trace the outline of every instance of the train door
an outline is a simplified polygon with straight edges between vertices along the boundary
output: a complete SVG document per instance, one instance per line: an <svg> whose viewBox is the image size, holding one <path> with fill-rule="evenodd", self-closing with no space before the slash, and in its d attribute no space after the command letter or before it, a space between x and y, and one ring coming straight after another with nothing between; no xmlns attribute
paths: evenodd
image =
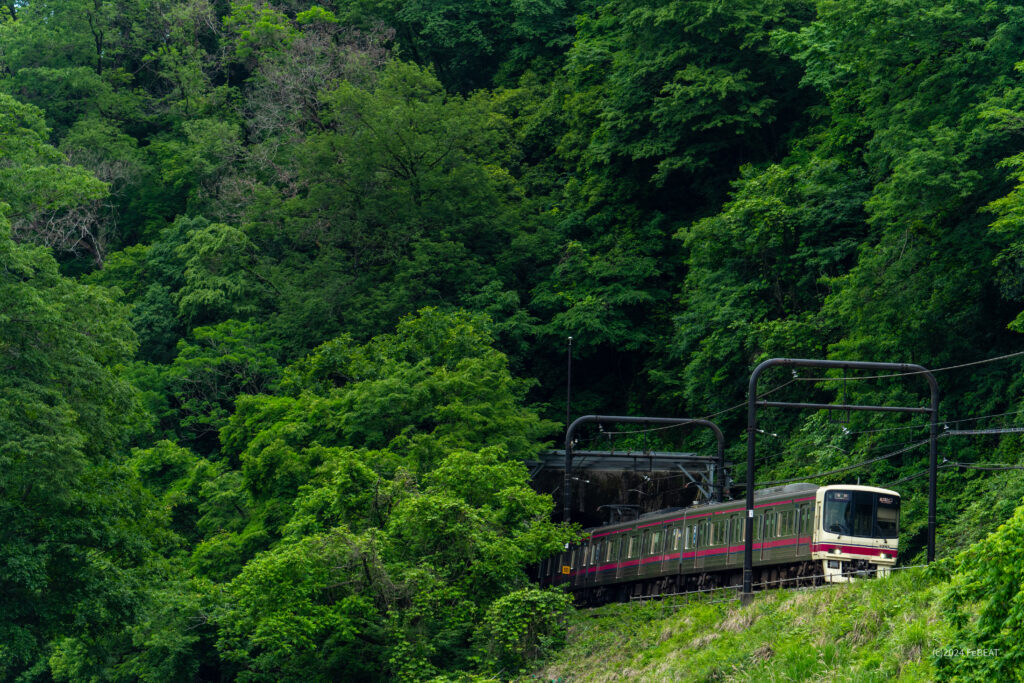
<svg viewBox="0 0 1024 683"><path fill-rule="evenodd" d="M768 560L772 554L771 543L775 538L776 534L776 513L774 509L766 511L763 517L763 527L761 543L761 552L760 556L761 560Z"/></svg>
<svg viewBox="0 0 1024 683"><path fill-rule="evenodd" d="M624 574L624 569L623 565L625 560L626 545L624 535L617 535L616 540L616 545L615 556L616 566L615 575L616 579L622 578Z"/></svg>
<svg viewBox="0 0 1024 683"><path fill-rule="evenodd" d="M678 555L681 551L679 546L681 538L678 533L679 529L676 525L671 524L665 527L664 531L663 552L662 550L663 559L661 563L661 573L666 573L671 572L679 565Z"/></svg>
<svg viewBox="0 0 1024 683"><path fill-rule="evenodd" d="M700 570L704 568L705 551L709 545L708 530L708 523L702 520L697 523L696 537L694 547L695 554L694 563L694 568Z"/></svg>
<svg viewBox="0 0 1024 683"><path fill-rule="evenodd" d="M572 572L572 578L571 585L577 587L582 585L585 577L585 570L584 561L586 546L582 545L573 550L571 562Z"/></svg>
<svg viewBox="0 0 1024 683"><path fill-rule="evenodd" d="M630 578L636 576L639 563L640 549L640 536L636 531L629 532L626 537L622 539L623 549L619 565L618 577L622 578Z"/></svg>
<svg viewBox="0 0 1024 683"><path fill-rule="evenodd" d="M805 504L799 505L799 518L797 531L798 543L798 555L809 557L810 553L810 545L813 515L813 509L811 505Z"/></svg>
<svg viewBox="0 0 1024 683"><path fill-rule="evenodd" d="M637 576L645 576L649 573L653 573L653 568L649 562L645 564L644 560L649 558L652 553L652 529L644 529L639 540L640 546L640 551L638 555L637 570Z"/></svg>
<svg viewBox="0 0 1024 683"><path fill-rule="evenodd" d="M680 553L681 557L680 561L681 571L685 573L692 571L694 564L694 556L695 550L694 546L695 528L695 522L686 523L684 519L684 523L682 527L683 535Z"/></svg>
<svg viewBox="0 0 1024 683"><path fill-rule="evenodd" d="M727 564L730 566L742 563L744 549L742 542L745 531L744 518L737 516L733 516L730 521L731 530L728 543L727 560Z"/></svg>

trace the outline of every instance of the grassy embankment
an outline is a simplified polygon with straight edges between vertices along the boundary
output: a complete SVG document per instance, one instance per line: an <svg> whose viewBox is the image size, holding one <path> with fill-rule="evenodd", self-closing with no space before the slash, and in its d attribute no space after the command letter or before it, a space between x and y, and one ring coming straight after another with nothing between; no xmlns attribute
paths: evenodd
<svg viewBox="0 0 1024 683"><path fill-rule="evenodd" d="M937 602L944 586L920 569L907 569L884 579L803 591L774 591L758 594L753 604L744 608L735 600L617 604L576 612L571 619L568 645L526 680L597 681L641 680L646 681L788 681L792 680L927 681L936 679L932 650L948 643L948 626L938 613Z"/></svg>

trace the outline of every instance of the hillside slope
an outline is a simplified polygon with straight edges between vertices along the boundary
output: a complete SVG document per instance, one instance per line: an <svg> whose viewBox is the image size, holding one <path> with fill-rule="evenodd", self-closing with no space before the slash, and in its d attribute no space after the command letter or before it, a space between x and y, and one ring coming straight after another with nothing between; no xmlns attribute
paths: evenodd
<svg viewBox="0 0 1024 683"><path fill-rule="evenodd" d="M949 645L950 628L938 613L937 603L946 583L914 567L884 579L798 591L773 591L759 594L751 606L742 608L736 599L697 600L618 604L573 613L568 645L529 679L597 682L631 680L656 681L773 681L780 680L921 681L936 680L937 649Z"/></svg>

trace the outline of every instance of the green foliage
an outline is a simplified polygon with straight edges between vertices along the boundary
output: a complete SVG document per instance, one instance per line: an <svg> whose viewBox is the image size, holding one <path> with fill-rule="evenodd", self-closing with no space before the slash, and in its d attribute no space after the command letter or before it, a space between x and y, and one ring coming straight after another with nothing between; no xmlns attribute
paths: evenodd
<svg viewBox="0 0 1024 683"><path fill-rule="evenodd" d="M135 606L133 569L148 555L159 522L144 512L151 501L117 455L138 413L134 392L113 370L135 351L124 307L99 287L83 285L60 276L53 258L41 248L13 244L0 213L0 364L4 369L0 383L0 488L4 493L0 511L0 587L0 610L5 615L0 628L0 676L12 679L45 661L50 640L75 632L85 635L123 627Z"/></svg>
<svg viewBox="0 0 1024 683"><path fill-rule="evenodd" d="M948 648L998 650L998 655L978 657L968 656L938 658L938 668L944 678L951 680L1009 680L1018 675L1024 662L1024 651L1015 635L1024 625L1024 600L1021 550L1024 545L1024 507L1018 507L1012 517L991 534L946 563L946 569L952 571L951 583L943 604L944 613L953 628Z"/></svg>
<svg viewBox="0 0 1024 683"><path fill-rule="evenodd" d="M571 676L582 680L596 680L610 672L628 671L631 677L655 681L728 678L745 681L780 680L814 680L826 677L865 681L889 678L920 682L944 679L931 653L947 642L950 627L941 617L937 602L946 586L945 581L920 569L907 569L887 578L826 587L810 591L766 591L758 595L752 605L743 608L733 595L715 595L713 599L685 599L609 605L593 610L577 610L568 615L569 642L566 647L521 681L531 677L548 680Z"/></svg>
<svg viewBox="0 0 1024 683"><path fill-rule="evenodd" d="M250 324L231 320L212 327L199 327L192 330L192 340L179 342L178 354L165 373L168 392L173 396L177 405L179 432L202 452L209 453L214 450L220 428L225 425L239 394L257 394L271 389L281 372L274 358L275 348L259 341L259 330Z"/></svg>
<svg viewBox="0 0 1024 683"><path fill-rule="evenodd" d="M572 608L572 596L563 592L549 589L526 588L507 594L494 602L488 610L478 636L485 658L490 666L505 671L519 671L532 660L539 659L563 646L565 641L566 620Z"/></svg>
<svg viewBox="0 0 1024 683"><path fill-rule="evenodd" d="M331 3L120 0L0 2L0 196L6 204L0 251L0 444L3 537L0 678L91 680L445 679L519 670L561 642L562 597L527 589L522 568L561 547L573 532L548 522L551 500L531 491L522 461L536 455L564 415L564 339L575 337L574 409L604 414L716 415L728 434L740 435L747 376L756 361L772 356L899 360L940 367L1018 351L1024 299L1022 13L1015 4L938 0L550 1L353 0ZM688 652L697 678L829 677L842 665L867 676L931 676L933 663L913 653L932 644L917 594L896 606L916 613L882 659L841 634L873 632L870 611L893 614L868 588L865 605L834 619L831 643L812 658L800 623L760 617L786 636L769 656L721 633L719 643L744 670L722 669L717 645L667 640ZM894 449L891 417L856 414L845 433L827 414L771 416L777 438L761 440L759 476L785 478L841 466ZM1024 492L1016 474L945 470L941 472L940 555L986 537ZM999 413L1014 426L1024 385L1018 359L942 373L942 415L961 421ZM835 480L902 483L904 558L920 552L927 500L913 449ZM842 383L836 377L780 387L777 399L914 404L923 400L916 380ZM997 609L970 587L1011 575L980 562L965 565L947 609L961 636L999 641ZM942 454L960 461L1018 461L1017 435L943 442ZM992 662L938 662L940 673L969 678ZM770 374L764 389L798 379Z"/></svg>
<svg viewBox="0 0 1024 683"><path fill-rule="evenodd" d="M230 606L218 617L219 635L217 646L225 658L242 666L238 681L306 680L327 681L343 678L369 678L379 670L381 627L372 599L361 594L369 577L363 574L367 542L349 536L344 528L327 533L310 535L294 543L286 544L247 563L242 572L229 586Z"/></svg>

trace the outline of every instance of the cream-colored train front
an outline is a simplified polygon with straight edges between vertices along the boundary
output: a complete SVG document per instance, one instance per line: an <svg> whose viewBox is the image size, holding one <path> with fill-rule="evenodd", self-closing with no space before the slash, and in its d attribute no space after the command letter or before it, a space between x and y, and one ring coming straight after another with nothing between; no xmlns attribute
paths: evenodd
<svg viewBox="0 0 1024 683"><path fill-rule="evenodd" d="M846 582L861 576L888 575L891 567L895 565L898 551L898 540L900 497L895 491L873 487L848 485L833 485L818 488L815 498L815 521L812 542L812 560L820 561L826 582Z"/></svg>

